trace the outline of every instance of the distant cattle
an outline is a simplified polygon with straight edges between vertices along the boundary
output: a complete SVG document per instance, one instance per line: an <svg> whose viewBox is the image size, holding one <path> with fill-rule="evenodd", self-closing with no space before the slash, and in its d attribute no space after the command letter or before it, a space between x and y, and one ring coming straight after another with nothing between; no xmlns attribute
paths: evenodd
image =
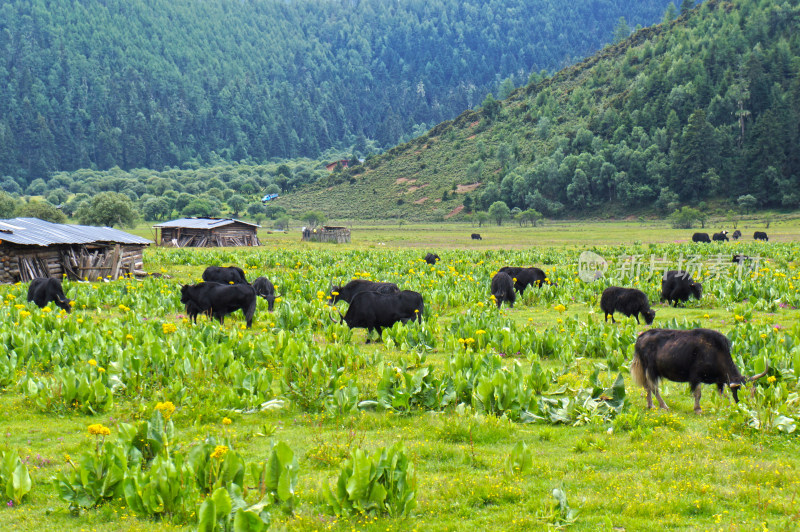
<svg viewBox="0 0 800 532"><path fill-rule="evenodd" d="M507 272L499 272L492 277L491 286L491 292L495 299L498 309L503 302L507 302L512 309L516 298L513 281Z"/></svg>
<svg viewBox="0 0 800 532"><path fill-rule="evenodd" d="M383 293L372 291L363 291L354 296L347 311L343 317L339 311L340 323L344 322L351 328L367 328L368 337L371 331L375 330L380 338L382 328L391 327L397 322L420 321L424 312L424 302L421 294L413 291L404 291L388 293Z"/></svg>
<svg viewBox="0 0 800 532"><path fill-rule="evenodd" d="M692 241L697 243L698 242L710 243L711 241L708 234L707 233L703 233L697 232L698 233L694 233L692 237Z"/></svg>
<svg viewBox="0 0 800 532"><path fill-rule="evenodd" d="M727 231L723 231L718 233L714 233L712 237L713 241L727 241L729 240L727 236Z"/></svg>
<svg viewBox="0 0 800 532"><path fill-rule="evenodd" d="M550 280L542 269L534 267L514 267L506 266L499 269L499 272L507 273L511 277L514 282L514 288L522 296L527 286L535 285L540 288L545 281L554 286L558 286Z"/></svg>
<svg viewBox="0 0 800 532"><path fill-rule="evenodd" d="M665 273L662 279L662 289L660 301L665 301L677 307L678 302L686 302L692 296L699 300L702 295L702 284L694 281L690 275L684 271L678 271L672 270Z"/></svg>
<svg viewBox="0 0 800 532"><path fill-rule="evenodd" d="M742 235L741 231L737 229L732 233L731 237L734 239L732 240L738 240Z"/></svg>
<svg viewBox="0 0 800 532"><path fill-rule="evenodd" d="M736 263L742 263L753 260L752 258L746 255L739 253L741 254L734 254L731 262Z"/></svg>
<svg viewBox="0 0 800 532"><path fill-rule="evenodd" d="M640 290L628 288L612 286L605 289L602 294L600 304L601 308L605 314L606 323L610 314L613 323L616 323L613 314L617 311L628 317L634 316L638 324L639 322L639 314L641 314L647 324L652 324L656 311L650 308L649 302L646 294Z"/></svg>
<svg viewBox="0 0 800 532"><path fill-rule="evenodd" d="M248 284L244 272L241 268L235 266L227 267L208 266L202 274L203 281L210 282L215 282L223 284Z"/></svg>
<svg viewBox="0 0 800 532"><path fill-rule="evenodd" d="M756 231L753 236L754 240L758 240L767 241L769 240L767 235L766 232L760 231Z"/></svg>
<svg viewBox="0 0 800 532"><path fill-rule="evenodd" d="M430 265L435 265L440 259L441 258L437 255L439 254L428 253L424 258L425 262Z"/></svg>
<svg viewBox="0 0 800 532"><path fill-rule="evenodd" d="M765 375L767 370L762 373L748 378L741 375L731 358L731 342L727 337L717 331L706 329L680 330L660 329L650 329L639 336L635 344L634 357L630 368L633 381L647 390L647 408L653 408L652 395L654 393L661 409L668 409L660 395L658 387L661 379L689 383L695 399L694 408L695 413L700 413L701 384L716 384L721 395L725 386L730 387L734 400L738 403L738 388Z"/></svg>
<svg viewBox="0 0 800 532"><path fill-rule="evenodd" d="M333 305L339 301L343 301L351 303L353 298L359 293L367 291L372 291L382 293L396 293L400 291L398 286L394 283L386 282L379 282L360 279L349 281L345 286L333 286L330 293L330 297L328 301L329 305Z"/></svg>
<svg viewBox="0 0 800 532"><path fill-rule="evenodd" d="M253 281L252 286L257 296L259 296L266 300L268 304L268 311L273 312L275 298L276 298L274 285L272 283L267 277L259 277Z"/></svg>
<svg viewBox="0 0 800 532"><path fill-rule="evenodd" d="M41 308L47 305L47 303L52 301L57 306L69 313L71 310L70 299L66 298L63 292L62 284L60 280L55 278L34 278L30 283L26 300L34 302L37 306Z"/></svg>
<svg viewBox="0 0 800 532"><path fill-rule="evenodd" d="M472 233L471 236L472 239L475 240L482 240L482 238L480 234L476 233Z"/></svg>
<svg viewBox="0 0 800 532"><path fill-rule="evenodd" d="M205 282L194 285L183 285L181 289L181 302L185 305L187 313L194 322L199 313L206 313L214 317L223 325L225 315L241 309L246 319L246 327L251 328L256 305L256 291L248 284L237 284L231 285L212 282Z"/></svg>

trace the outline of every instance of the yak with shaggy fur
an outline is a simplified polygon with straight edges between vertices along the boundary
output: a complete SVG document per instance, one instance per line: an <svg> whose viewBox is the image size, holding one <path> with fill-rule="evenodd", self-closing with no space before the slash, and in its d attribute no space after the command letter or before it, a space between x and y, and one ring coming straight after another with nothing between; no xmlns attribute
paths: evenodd
<svg viewBox="0 0 800 532"><path fill-rule="evenodd" d="M733 361L731 355L731 342L726 336L716 331L702 328L690 330L650 329L640 334L635 344L634 357L630 368L633 381L647 390L647 408L653 408L652 395L654 393L661 409L668 409L660 395L658 387L660 379L689 383L695 399L694 412L700 414L701 384L716 384L720 395L726 386L730 388L734 401L738 402L738 389L743 385L764 376L768 371L751 377L742 376Z"/></svg>
<svg viewBox="0 0 800 532"><path fill-rule="evenodd" d="M639 322L639 313L643 316L648 325L653 323L656 312L650 308L649 301L646 294L640 290L613 286L605 289L602 294L600 304L601 308L605 314L606 323L610 314L613 323L615 323L613 315L615 311L617 311L628 317L634 316L638 324Z"/></svg>

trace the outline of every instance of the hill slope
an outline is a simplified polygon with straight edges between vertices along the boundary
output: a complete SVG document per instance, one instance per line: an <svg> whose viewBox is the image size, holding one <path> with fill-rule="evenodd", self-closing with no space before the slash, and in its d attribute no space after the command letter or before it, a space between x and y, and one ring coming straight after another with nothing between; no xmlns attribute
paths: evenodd
<svg viewBox="0 0 800 532"><path fill-rule="evenodd" d="M313 207L338 218L379 218L440 219L452 213L468 196L482 209L501 199L510 207L535 208L546 215L614 210L620 212L656 207L670 210L680 203L695 203L721 197L735 201L742 195L753 195L758 207L800 207L800 11L797 0L789 2L735 0L731 2L709 2L671 23L641 30L624 42L606 48L581 63L516 91L504 102L486 101L479 112L469 111L432 129L428 134L368 161L364 167L351 169L281 199L281 204L298 213Z"/></svg>
<svg viewBox="0 0 800 532"><path fill-rule="evenodd" d="M659 20L668 0L597 0L568 3L552 0L431 0L423 2L284 0L7 0L0 7L0 176L12 175L22 186L55 170L173 167L196 158L202 165L219 160L261 162L271 157L315 156L329 147L365 149L370 139L385 147L476 105L507 78L503 90L526 83L528 73L542 69L555 70L611 41L618 18L624 14L631 25Z"/></svg>

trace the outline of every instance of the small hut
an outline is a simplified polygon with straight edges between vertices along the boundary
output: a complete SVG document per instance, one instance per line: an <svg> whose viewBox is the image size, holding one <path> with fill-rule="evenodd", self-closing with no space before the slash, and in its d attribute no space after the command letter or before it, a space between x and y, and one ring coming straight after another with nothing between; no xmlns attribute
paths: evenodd
<svg viewBox="0 0 800 532"><path fill-rule="evenodd" d="M184 218L163 223L154 226L157 236L160 229L161 235L155 240L163 246L186 247L199 247L256 246L260 245L257 233L259 225L232 219L225 219L201 217L199 218Z"/></svg>
<svg viewBox="0 0 800 532"><path fill-rule="evenodd" d="M57 224L33 218L0 219L0 282L5 283L25 282L37 277L50 277L61 278L65 275L74 280L116 279L126 273L143 275L143 248L150 244L149 240L112 228L61 224Z"/></svg>
<svg viewBox="0 0 800 532"><path fill-rule="evenodd" d="M345 243L350 243L350 231L347 227L327 226L323 226L319 228L312 230L304 227L302 233L302 240L305 241L322 242Z"/></svg>

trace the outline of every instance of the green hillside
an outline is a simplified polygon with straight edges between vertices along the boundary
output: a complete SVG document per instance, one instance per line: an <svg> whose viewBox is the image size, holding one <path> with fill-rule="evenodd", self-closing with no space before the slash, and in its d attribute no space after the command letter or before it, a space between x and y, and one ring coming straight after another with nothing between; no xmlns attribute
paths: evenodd
<svg viewBox="0 0 800 532"><path fill-rule="evenodd" d="M466 203L482 209L502 200L511 208L535 209L547 216L604 212L621 214L659 209L666 213L679 205L707 202L735 205L741 196L753 195L756 208L797 208L800 204L800 15L797 0L787 2L734 0L708 2L672 22L641 30L622 43L607 47L590 58L547 79L535 80L500 103L488 97L479 111L469 111L388 152L277 200L291 211L320 210L335 218L395 218L435 220L449 217Z"/></svg>
<svg viewBox="0 0 800 532"><path fill-rule="evenodd" d="M365 155L370 146L389 147L479 104L488 91L505 93L527 82L529 72L560 69L612 41L622 15L630 26L659 21L669 1L597 0L565 3L555 0L438 0L391 2L380 0L7 0L0 4L0 174L12 177L21 187L54 171L149 168L159 170L191 161L205 165L221 160L260 163L274 157L314 157L329 148L354 148Z"/></svg>

